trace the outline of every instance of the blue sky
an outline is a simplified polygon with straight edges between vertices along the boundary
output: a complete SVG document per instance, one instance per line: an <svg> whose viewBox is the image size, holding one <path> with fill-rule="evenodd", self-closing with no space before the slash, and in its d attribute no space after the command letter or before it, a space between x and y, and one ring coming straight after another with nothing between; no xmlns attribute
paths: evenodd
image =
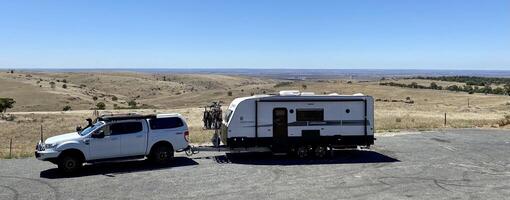
<svg viewBox="0 0 510 200"><path fill-rule="evenodd" d="M6 1L0 0L0 67L7 68L17 67L106 68L146 67L151 68L165 67L180 68L184 67L201 68L215 67L228 68L324 68L461 69L510 69L510 1L486 0L473 1L467 0L408 0L398 1L384 0L286 1L282 0L270 1L261 0L203 1L186 0L178 1L113 1L109 0L93 1L46 1L40 0Z"/></svg>

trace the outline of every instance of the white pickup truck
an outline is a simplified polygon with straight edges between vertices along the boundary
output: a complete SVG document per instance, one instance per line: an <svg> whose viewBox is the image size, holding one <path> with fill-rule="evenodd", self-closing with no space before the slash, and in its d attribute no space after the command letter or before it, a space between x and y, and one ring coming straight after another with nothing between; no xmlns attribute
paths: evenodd
<svg viewBox="0 0 510 200"><path fill-rule="evenodd" d="M81 131L60 135L48 138L44 141L39 141L36 148L35 155L37 159L51 162L58 165L58 168L64 172L69 173L74 172L85 163L91 163L100 161L111 160L142 158L146 157L158 163L163 163L167 162L173 158L175 152L183 151L189 149L189 133L187 124L184 118L179 114L158 114L156 115L115 115L98 117L95 121Z"/></svg>

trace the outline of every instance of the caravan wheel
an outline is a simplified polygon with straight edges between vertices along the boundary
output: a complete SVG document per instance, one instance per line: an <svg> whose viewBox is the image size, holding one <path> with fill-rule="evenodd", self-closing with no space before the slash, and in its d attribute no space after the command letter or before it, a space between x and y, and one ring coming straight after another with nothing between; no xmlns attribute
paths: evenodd
<svg viewBox="0 0 510 200"><path fill-rule="evenodd" d="M299 146L296 151L297 156L300 158L305 158L309 156L309 154L311 147L309 146Z"/></svg>
<svg viewBox="0 0 510 200"><path fill-rule="evenodd" d="M315 146L314 153L315 157L320 158L324 158L326 156L327 152L327 148L324 146L317 146L316 148Z"/></svg>

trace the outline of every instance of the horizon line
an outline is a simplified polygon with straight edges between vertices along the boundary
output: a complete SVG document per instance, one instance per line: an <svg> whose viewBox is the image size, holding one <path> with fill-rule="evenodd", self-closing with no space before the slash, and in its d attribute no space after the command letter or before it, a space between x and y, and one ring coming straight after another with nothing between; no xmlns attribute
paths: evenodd
<svg viewBox="0 0 510 200"><path fill-rule="evenodd" d="M390 67L386 68L385 67L377 68L366 67L358 68L332 68L326 67L322 68L310 67L311 68L305 67L279 67L275 68L265 67L8 67L0 66L0 70L213 70L217 69L222 70L405 70L424 71L428 70L443 71L510 71L510 69L494 69L490 68L480 69L455 69L433 68L424 69L422 68L394 68Z"/></svg>

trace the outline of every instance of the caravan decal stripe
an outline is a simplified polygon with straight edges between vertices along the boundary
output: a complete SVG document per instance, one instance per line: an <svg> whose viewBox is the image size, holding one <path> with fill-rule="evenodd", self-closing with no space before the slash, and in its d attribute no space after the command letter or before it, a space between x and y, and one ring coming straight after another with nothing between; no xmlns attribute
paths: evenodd
<svg viewBox="0 0 510 200"><path fill-rule="evenodd" d="M297 122L299 121L288 123L289 128L290 127L303 126L364 126L365 124L365 120L329 120L331 121L313 122ZM262 125L258 125L258 127L271 127L274 125L270 124L260 124ZM371 121L367 121L367 126L369 126ZM242 126L245 127L256 127L254 126Z"/></svg>

